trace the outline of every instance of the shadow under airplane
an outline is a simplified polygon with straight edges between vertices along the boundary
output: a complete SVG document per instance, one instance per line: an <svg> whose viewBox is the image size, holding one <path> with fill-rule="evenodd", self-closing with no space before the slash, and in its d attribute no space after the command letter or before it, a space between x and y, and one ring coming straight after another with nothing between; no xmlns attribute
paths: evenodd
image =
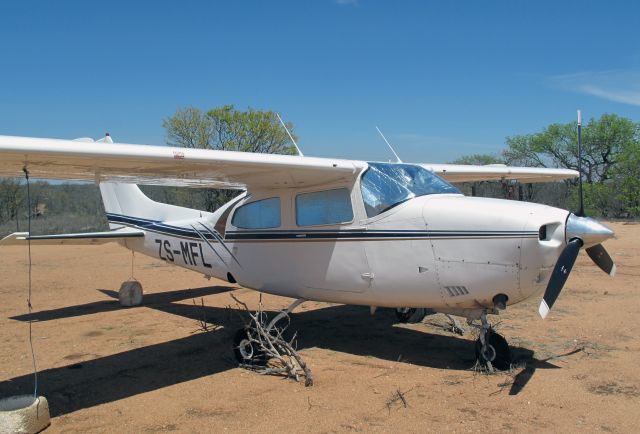
<svg viewBox="0 0 640 434"><path fill-rule="evenodd" d="M223 327L210 332L195 333L185 337L61 367L48 369L38 373L39 390L49 401L51 415L55 417L83 409L215 374L237 367L231 351L233 335L242 324L239 314L245 314L234 309L175 303L179 301L221 293L235 289L230 287L205 287L145 295L143 307L200 321L205 318L208 323ZM302 350L314 347L355 355L370 356L395 362L399 360L421 366L452 370L469 370L474 364L474 342L454 335L433 334L402 327L394 327L395 315L391 309L380 309L374 317L369 314L369 309L357 306L338 305L309 311L299 311L291 315L292 327L299 331L298 348ZM98 302L17 316L11 319L22 321L47 321L111 311L121 307L115 300ZM33 375L29 374L0 382L0 396L20 394L33 389ZM534 360L532 350L516 347L511 349L517 359L534 363L535 368L558 368L548 362ZM101 290L104 294L117 299L117 292ZM520 383L523 388L530 377Z"/></svg>

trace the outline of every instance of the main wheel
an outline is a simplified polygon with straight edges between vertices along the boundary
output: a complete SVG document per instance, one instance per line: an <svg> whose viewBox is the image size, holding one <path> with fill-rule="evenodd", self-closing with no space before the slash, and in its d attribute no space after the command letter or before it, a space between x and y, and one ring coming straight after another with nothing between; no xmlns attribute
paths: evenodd
<svg viewBox="0 0 640 434"><path fill-rule="evenodd" d="M484 350L480 338L476 342L475 351L477 360L485 367L489 361L491 365L497 369L502 371L510 369L511 363L511 356L509 346L504 337L491 330L486 333L485 340L488 342Z"/></svg>
<svg viewBox="0 0 640 434"><path fill-rule="evenodd" d="M396 308L395 312L397 318L400 323L418 323L422 321L426 315L426 310L423 308L405 308Z"/></svg>
<svg viewBox="0 0 640 434"><path fill-rule="evenodd" d="M250 331L244 328L240 328L234 336L233 343L234 356L239 364L248 364L252 365L264 363L264 354L256 345L256 344L249 339L249 335Z"/></svg>

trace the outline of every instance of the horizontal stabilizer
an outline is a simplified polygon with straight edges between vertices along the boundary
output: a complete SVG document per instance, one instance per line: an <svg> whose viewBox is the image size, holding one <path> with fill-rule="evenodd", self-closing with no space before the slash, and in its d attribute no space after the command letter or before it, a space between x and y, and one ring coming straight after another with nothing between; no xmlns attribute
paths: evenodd
<svg viewBox="0 0 640 434"><path fill-rule="evenodd" d="M29 240L32 244L45 245L95 245L104 244L110 242L115 242L129 238L144 237L145 232L133 229L101 232L77 233L66 234L38 235L29 236L29 232L19 232L13 233L0 240L0 245L25 245Z"/></svg>

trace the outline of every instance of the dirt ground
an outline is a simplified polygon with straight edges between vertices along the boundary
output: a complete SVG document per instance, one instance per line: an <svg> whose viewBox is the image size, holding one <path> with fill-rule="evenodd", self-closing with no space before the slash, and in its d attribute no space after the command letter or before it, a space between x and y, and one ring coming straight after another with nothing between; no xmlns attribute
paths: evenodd
<svg viewBox="0 0 640 434"><path fill-rule="evenodd" d="M422 324L396 325L392 310L380 310L372 317L368 308L307 302L291 317L300 337L299 349L314 373L315 385L306 389L302 383L257 374L238 368L232 358L231 339L239 323L229 291L255 307L259 294L139 255L135 256L135 276L146 288L143 307L120 308L116 291L131 274L131 253L117 245L77 247L33 246L33 336L39 371L39 392L49 400L53 421L46 433L103 432L490 432L508 431L529 432L638 432L640 423L640 279L640 224L611 223L618 237L605 243L619 270L615 278L609 278L582 252L558 302L546 320L539 319L536 298L510 308L497 319L498 329L509 341L522 366L510 373L489 376L473 372L475 336L470 332L462 337L443 330L443 315L428 316ZM33 391L26 310L27 284L26 247L0 247L0 397ZM270 311L285 307L291 300L267 295L263 298ZM217 329L200 332L197 321L204 319Z"/></svg>

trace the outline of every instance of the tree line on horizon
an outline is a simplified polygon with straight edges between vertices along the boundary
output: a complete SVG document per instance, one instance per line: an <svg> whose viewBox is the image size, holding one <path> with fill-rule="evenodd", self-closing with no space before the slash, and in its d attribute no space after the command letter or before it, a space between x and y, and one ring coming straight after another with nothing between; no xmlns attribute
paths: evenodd
<svg viewBox="0 0 640 434"><path fill-rule="evenodd" d="M640 123L612 114L604 114L598 119L591 119L582 128L582 175L584 183L585 207L589 215L620 219L640 217ZM280 123L275 112L250 109L244 111L238 110L231 104L205 111L192 107L177 110L175 114L163 120L168 144L181 147L284 154L296 154L295 146ZM98 188L92 184L68 183L50 184L43 181L31 182L31 203L30 210L34 232L66 232L72 230L104 230L107 226ZM506 137L506 147L500 155L475 154L462 157L450 162L457 164L503 164L517 166L544 167L578 169L577 124L573 122L564 124L552 124L537 133ZM516 198L571 209L577 209L577 179L560 182L532 184L486 182L459 185L464 193L481 196ZM150 186L140 186L153 200L205 210L212 211L238 194L237 190L228 190ZM25 184L21 178L0 178L0 236L18 230L26 230L27 209ZM287 127L295 139L294 125L288 121Z"/></svg>
<svg viewBox="0 0 640 434"><path fill-rule="evenodd" d="M640 218L640 124L629 119L613 114L604 114L598 119L591 118L582 128L582 154L580 158L582 173L585 206L587 214L608 218ZM526 166L530 167L579 169L577 121L564 124L554 123L537 133L507 137L505 141L507 146L500 155L474 154L457 159L453 163L462 164L503 164L513 166ZM556 183L526 184L523 199L576 210L578 202L578 179ZM485 189L496 193L495 183L485 183Z"/></svg>

